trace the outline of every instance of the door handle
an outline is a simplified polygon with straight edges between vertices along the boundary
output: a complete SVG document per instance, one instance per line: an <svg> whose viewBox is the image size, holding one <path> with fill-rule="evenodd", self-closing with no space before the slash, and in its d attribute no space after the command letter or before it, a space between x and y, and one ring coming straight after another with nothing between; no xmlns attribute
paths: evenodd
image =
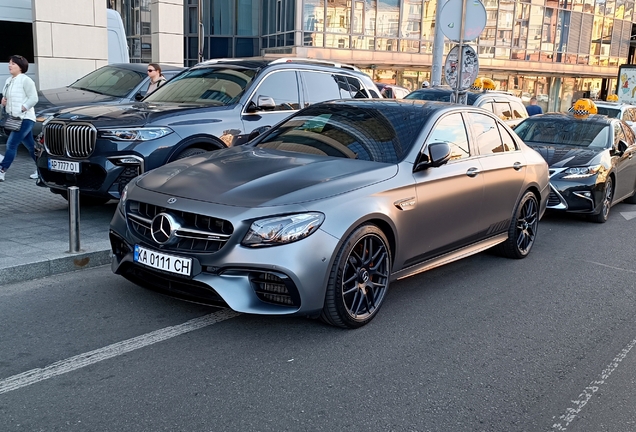
<svg viewBox="0 0 636 432"><path fill-rule="evenodd" d="M519 162L515 162L513 165L513 168L518 171L525 166L525 165Z"/></svg>
<svg viewBox="0 0 636 432"><path fill-rule="evenodd" d="M467 169L466 175L470 177L474 177L478 174L480 173L480 169L475 167L474 167Z"/></svg>

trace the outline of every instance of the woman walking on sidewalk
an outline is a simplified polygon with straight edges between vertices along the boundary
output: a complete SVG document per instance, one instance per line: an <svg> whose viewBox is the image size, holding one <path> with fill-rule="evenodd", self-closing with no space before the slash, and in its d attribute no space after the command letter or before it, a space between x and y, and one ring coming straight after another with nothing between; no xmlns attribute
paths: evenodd
<svg viewBox="0 0 636 432"><path fill-rule="evenodd" d="M9 65L9 71L11 75L6 81L4 88L2 92L3 96L1 102L8 115L21 118L22 122L19 130L10 132L7 140L4 158L0 163L0 181L4 181L5 177L5 173L11 165L16 155L17 149L21 142L28 150L34 162L37 159L34 152L35 144L32 133L32 129L36 119L34 109L34 107L38 101L37 91L33 80L26 75L28 68L28 61L23 57L18 55L10 56ZM37 171L30 176L37 179Z"/></svg>

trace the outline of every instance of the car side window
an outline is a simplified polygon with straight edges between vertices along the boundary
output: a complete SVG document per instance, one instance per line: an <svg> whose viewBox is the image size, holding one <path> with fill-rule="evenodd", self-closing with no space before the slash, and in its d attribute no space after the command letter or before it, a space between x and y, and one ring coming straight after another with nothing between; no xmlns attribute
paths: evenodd
<svg viewBox="0 0 636 432"><path fill-rule="evenodd" d="M510 120L512 119L512 115L509 103L507 102L494 102L494 112L500 119L505 120Z"/></svg>
<svg viewBox="0 0 636 432"><path fill-rule="evenodd" d="M614 130L614 146L617 146L620 140L627 141L625 134L621 125L619 122L615 122L613 126Z"/></svg>
<svg viewBox="0 0 636 432"><path fill-rule="evenodd" d="M480 154L483 155L498 153L505 151L497 123L494 119L484 114L471 112L467 114L474 134L476 145Z"/></svg>
<svg viewBox="0 0 636 432"><path fill-rule="evenodd" d="M630 125L622 124L625 135L627 138L627 142L629 145L633 145L636 141L636 136L634 132L629 126Z"/></svg>
<svg viewBox="0 0 636 432"><path fill-rule="evenodd" d="M468 139L462 115L458 113L453 113L442 118L434 127L427 140L427 144L438 142L444 142L449 144L451 148L451 161L469 157L470 153Z"/></svg>
<svg viewBox="0 0 636 432"><path fill-rule="evenodd" d="M510 105L512 109L512 114L514 119L522 119L528 117L527 112L525 108L522 104L515 100L511 100Z"/></svg>
<svg viewBox="0 0 636 432"><path fill-rule="evenodd" d="M305 87L306 94L305 107L306 107L312 104L329 100L340 99L340 90L334 74L308 71L303 71L301 74Z"/></svg>
<svg viewBox="0 0 636 432"><path fill-rule="evenodd" d="M491 112L495 112L494 111L493 103L492 102L489 102L482 104L480 107L485 109Z"/></svg>
<svg viewBox="0 0 636 432"><path fill-rule="evenodd" d="M501 138L503 146L503 151L514 151L518 150L516 143L511 134L500 124L498 124L499 131Z"/></svg>
<svg viewBox="0 0 636 432"><path fill-rule="evenodd" d="M275 71L264 79L258 87L251 100L254 104L258 104L258 97L261 96L273 98L275 105L274 111L296 110L300 109L299 95L296 72L294 71Z"/></svg>
<svg viewBox="0 0 636 432"><path fill-rule="evenodd" d="M349 84L346 78L346 77L339 75L335 74L334 77L338 84L340 94L339 98L344 99L348 99L352 97L352 92L351 92Z"/></svg>
<svg viewBox="0 0 636 432"><path fill-rule="evenodd" d="M357 78L349 76L345 76L345 78L349 84L350 89L352 98L369 98L369 97L361 82Z"/></svg>

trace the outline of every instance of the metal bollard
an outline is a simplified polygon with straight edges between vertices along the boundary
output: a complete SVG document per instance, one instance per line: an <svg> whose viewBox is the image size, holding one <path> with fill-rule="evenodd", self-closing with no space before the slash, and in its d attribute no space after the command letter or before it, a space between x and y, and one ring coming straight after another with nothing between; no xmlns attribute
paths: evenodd
<svg viewBox="0 0 636 432"><path fill-rule="evenodd" d="M80 253L80 235L79 231L80 227L80 213L79 192L79 188L75 186L70 186L67 190L69 209L69 253Z"/></svg>

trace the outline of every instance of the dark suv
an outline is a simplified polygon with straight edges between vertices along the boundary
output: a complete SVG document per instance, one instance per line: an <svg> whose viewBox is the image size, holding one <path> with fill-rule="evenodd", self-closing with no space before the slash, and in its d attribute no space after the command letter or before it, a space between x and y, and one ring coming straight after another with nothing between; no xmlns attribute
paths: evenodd
<svg viewBox="0 0 636 432"><path fill-rule="evenodd" d="M274 60L228 59L207 61L181 73L140 102L115 106L89 106L66 110L47 122L44 128L44 150L37 163L42 182L54 192L65 195L68 186L78 186L84 203L97 203L119 198L124 186L137 175L175 160L204 152L242 144L302 108L318 102L334 99L380 97L371 79L355 67L322 61L293 58L282 58Z"/></svg>

